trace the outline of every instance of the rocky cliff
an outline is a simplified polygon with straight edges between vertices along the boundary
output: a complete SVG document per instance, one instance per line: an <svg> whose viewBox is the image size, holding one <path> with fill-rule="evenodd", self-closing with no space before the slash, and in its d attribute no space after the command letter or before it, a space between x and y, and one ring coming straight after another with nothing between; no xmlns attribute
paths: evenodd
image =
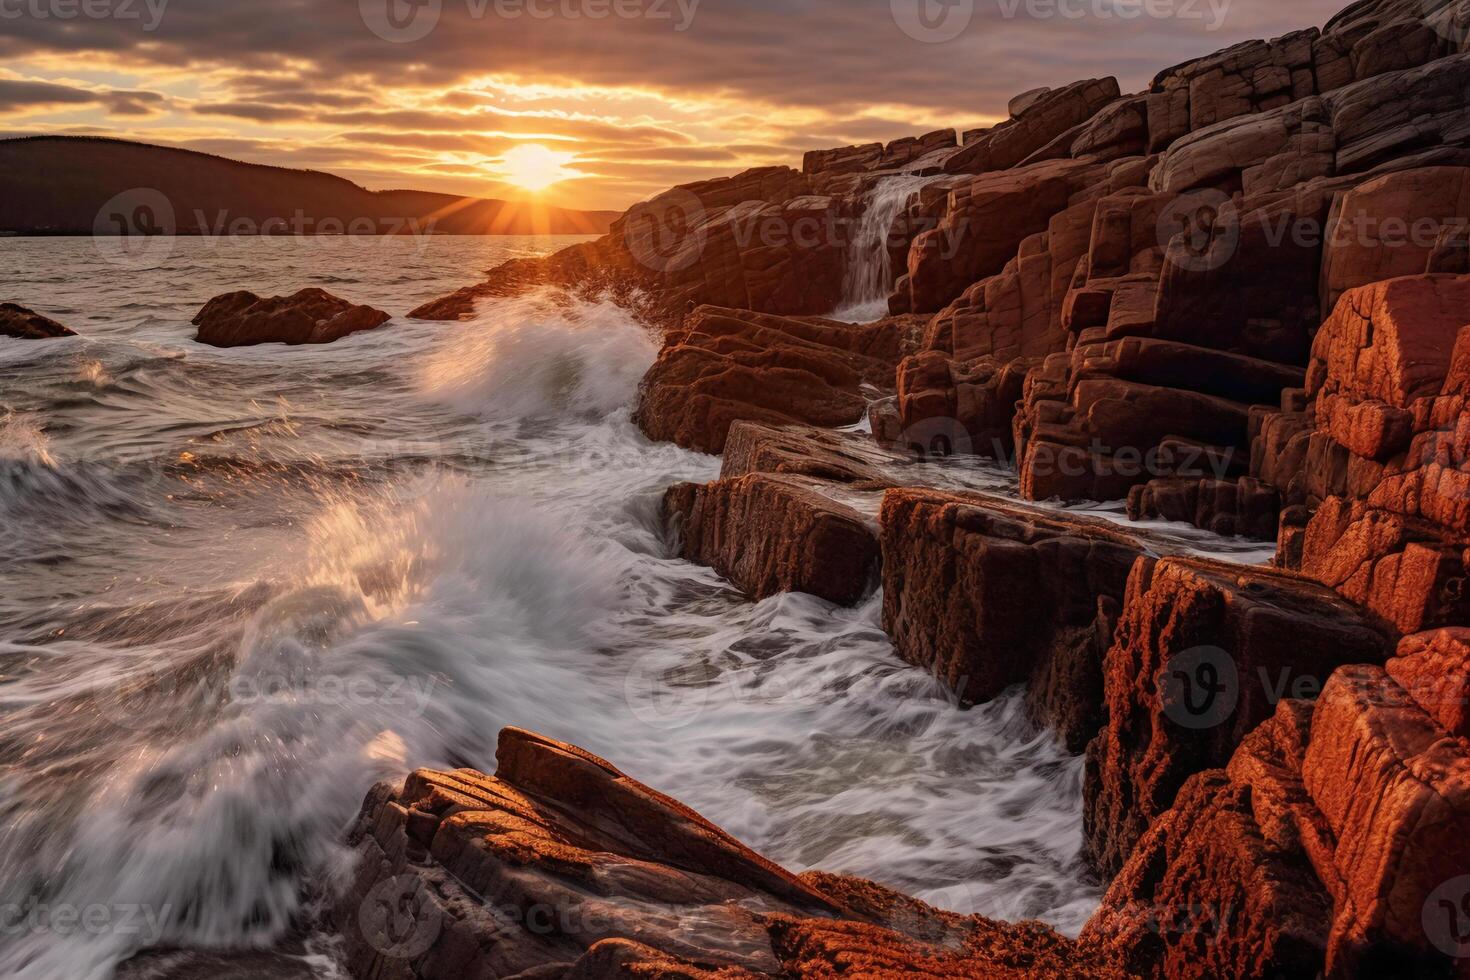
<svg viewBox="0 0 1470 980"><path fill-rule="evenodd" d="M355 935L352 966L359 977L825 976L1470 977L1470 404L1470 2L1360 0L1322 28L1245 44L1163 71L1140 93L1097 78L1019 96L999 127L808 153L801 169L770 168L674 189L622 216L607 237L540 261L515 263L415 315L455 319L482 297L539 283L615 291L666 330L665 346L642 389L637 421L651 438L726 456L719 482L670 489L664 508L684 558L709 564L754 599L793 589L849 604L881 582L884 625L900 657L937 675L968 705L1024 684L1029 716L1086 757L1084 856L1110 888L1081 938L939 913L860 881L782 872L604 762L517 732L504 737L498 775L421 773L370 795L352 840L364 856L350 903L397 881L446 925L424 948L397 957ZM1130 514L1277 542L1272 568L1202 560L1167 535L1025 502L1124 500ZM856 326L826 316L850 299L851 269L888 268L888 316ZM947 477L980 455L1012 465L1022 501L960 490ZM540 934L524 924L528 906L569 904L601 924ZM900 178L906 195L877 238L853 233ZM515 914L491 920L493 901L507 901Z"/></svg>

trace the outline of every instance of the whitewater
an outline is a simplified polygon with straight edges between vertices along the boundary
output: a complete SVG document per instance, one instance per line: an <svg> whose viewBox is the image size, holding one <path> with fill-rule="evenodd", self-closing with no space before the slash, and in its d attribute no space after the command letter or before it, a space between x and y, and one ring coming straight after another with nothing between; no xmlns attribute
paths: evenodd
<svg viewBox="0 0 1470 980"><path fill-rule="evenodd" d="M513 724L581 745L700 811L781 864L869 876L944 907L1011 920L1038 917L1074 935L1100 898L1080 862L1082 762L1025 721L1018 694L966 711L934 679L898 660L879 625L879 595L850 610L797 594L750 604L710 571L678 559L659 517L660 496L672 482L715 479L719 460L647 440L629 420L639 380L656 355L659 340L615 305L548 292L486 303L469 323L415 323L400 315L510 257L547 252L577 239L179 239L141 268L125 267L84 239L0 241L9 298L68 323L84 336L39 344L0 339L0 939L0 975L35 980L102 980L140 947L267 948L299 925L350 866L339 837L371 785L421 766L493 768L496 733ZM313 285L397 314L389 326L324 347L213 349L194 344L189 319L210 296L240 287L271 295ZM976 465L976 482L1004 491L1010 475ZM92 910L95 927L58 918L61 909ZM312 969L331 976L330 950L312 948Z"/></svg>

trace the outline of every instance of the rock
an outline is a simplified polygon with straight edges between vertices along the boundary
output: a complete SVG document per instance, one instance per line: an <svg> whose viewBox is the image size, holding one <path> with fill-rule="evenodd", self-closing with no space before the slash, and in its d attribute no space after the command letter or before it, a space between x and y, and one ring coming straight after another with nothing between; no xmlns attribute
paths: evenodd
<svg viewBox="0 0 1470 980"><path fill-rule="evenodd" d="M1066 302L1080 263L1089 256L1098 201L1089 199L1073 204L1051 217L1045 230L1022 240L1018 251L996 275L973 284L935 316L926 335L925 347L946 351L961 361L988 355L1007 362L1022 357L1039 357L1067 349Z"/></svg>
<svg viewBox="0 0 1470 980"><path fill-rule="evenodd" d="M983 174L952 188L939 225L916 236L909 253L906 308L916 313L932 313L944 308L974 282L1001 272L1026 238L1046 230L1052 217L1067 207L1074 192L1098 176L1098 167L1084 162L1053 160L1011 171Z"/></svg>
<svg viewBox="0 0 1470 980"><path fill-rule="evenodd" d="M198 327L197 342L217 347L233 347L272 343L295 345L331 343L354 333L375 329L391 319L391 315L371 307L355 305L312 286L290 296L262 298L246 290L219 295L208 301L191 322Z"/></svg>
<svg viewBox="0 0 1470 980"><path fill-rule="evenodd" d="M1463 230L1470 221L1470 167L1432 167L1387 174L1361 184L1346 193L1333 210L1322 271L1322 309L1332 311L1346 290L1397 277L1424 273L1444 231Z"/></svg>
<svg viewBox="0 0 1470 980"><path fill-rule="evenodd" d="M1145 154L1149 141L1147 96L1136 96L1111 103L1086 122L1070 145L1070 156L1105 162Z"/></svg>
<svg viewBox="0 0 1470 980"><path fill-rule="evenodd" d="M1335 667L1345 663L1381 663L1388 654L1386 637L1366 623L1356 609L1325 588L1287 574L1200 559L1140 560L1132 569L1115 634L1104 660L1107 725L1087 749L1084 814L1086 859L1106 876L1118 873L1153 822L1172 805L1189 776L1225 765L1245 736L1272 715L1281 699L1315 696Z"/></svg>
<svg viewBox="0 0 1470 980"><path fill-rule="evenodd" d="M856 491L882 490L902 480L910 459L874 446L873 441L859 433L842 432L810 426L790 425L777 426L748 421L737 421L730 426L722 459L721 480L729 480L755 473L794 474L849 485Z"/></svg>
<svg viewBox="0 0 1470 980"><path fill-rule="evenodd" d="M335 906L348 969L353 977L436 978L655 976L696 980L743 977L821 978L854 973L880 980L903 977L1034 976L1116 977L1100 958L1035 923L1008 925L942 912L868 882L813 872L797 877L759 856L689 809L627 777L609 763L572 746L508 728L500 736L497 774L418 770L400 788L382 784L370 791L348 840L359 856L355 878Z"/></svg>
<svg viewBox="0 0 1470 980"><path fill-rule="evenodd" d="M1470 861L1470 745L1450 736L1377 666L1345 667L1334 675L1318 700L1302 770L1303 782L1336 845L1323 877L1337 900L1325 967L1329 976L1463 975L1464 963L1451 958L1464 947L1458 919L1446 917L1447 910L1461 910Z"/></svg>
<svg viewBox="0 0 1470 980"><path fill-rule="evenodd" d="M1470 599L1465 588L1466 571L1463 545L1444 543L1436 526L1355 501L1332 496L1321 504L1301 535L1299 564L1279 562L1329 586L1401 632L1408 633L1464 622L1470 614Z"/></svg>
<svg viewBox="0 0 1470 980"><path fill-rule="evenodd" d="M1002 363L997 358L985 357L959 362L934 349L907 358L900 365L898 379L899 443L911 451L926 455L976 455L1010 461L1014 452L1012 422L1016 405L1022 397L1026 374L1035 362L1023 359ZM934 445L935 438L947 441L942 448Z"/></svg>
<svg viewBox="0 0 1470 980"><path fill-rule="evenodd" d="M1462 627L1444 629L1405 637L1398 647L1397 655L1386 663L1386 672L1414 701L1427 714L1449 734L1464 739L1470 739L1470 630Z"/></svg>
<svg viewBox="0 0 1470 980"><path fill-rule="evenodd" d="M1166 476L1135 487L1130 491L1127 507L1129 519L1135 521L1156 519L1189 523L1224 536L1242 536L1268 541L1275 540L1280 519L1281 501L1278 489L1246 475L1235 481Z"/></svg>
<svg viewBox="0 0 1470 980"><path fill-rule="evenodd" d="M69 336L76 336L75 332L58 322L19 305L11 303L0 303L0 336L29 340L38 339L52 339Z"/></svg>
<svg viewBox="0 0 1470 980"><path fill-rule="evenodd" d="M1433 275L1400 278L1347 291L1317 335L1306 385L1315 429L1305 439L1301 462L1300 502L1317 509L1294 542L1300 554L1283 554L1280 560L1360 603L1406 634L1464 622L1470 611L1464 552L1470 544L1470 454L1470 428L1457 352L1470 349L1465 303L1470 297L1470 277Z"/></svg>
<svg viewBox="0 0 1470 980"><path fill-rule="evenodd" d="M1028 712L1040 724L1052 727L1077 751L1101 725L1101 655L1111 639L1113 622L1132 565L1147 547L1140 539L1104 522L1023 507L990 497L903 488L886 493L882 506L883 622L899 656L941 678L966 704L993 700L1012 684L1028 683Z"/></svg>
<svg viewBox="0 0 1470 980"><path fill-rule="evenodd" d="M683 328L667 335L661 354L642 382L635 421L650 438L670 441L701 452L722 453L731 423L738 420L840 426L860 422L868 404L861 390L864 383L892 389L897 365L915 324L901 317L858 327L829 320L776 317L743 310L701 307L689 315Z"/></svg>
<svg viewBox="0 0 1470 980"><path fill-rule="evenodd" d="M1081 80L1061 88L1027 93L1013 101L1014 116L982 134L967 140L960 151L949 157L944 164L945 172L982 174L1014 167L1068 131L1091 119L1097 112L1119 97L1120 91L1116 78Z"/></svg>
<svg viewBox="0 0 1470 980"><path fill-rule="evenodd" d="M1193 775L1181 788L1174 806L1147 831L1133 857L1112 882L1098 911L1085 927L1081 943L1100 947L1117 959L1129 976L1189 980L1268 977L1310 980L1321 975L1332 905L1301 854L1278 851L1264 833L1253 810L1252 787L1236 783L1221 769Z"/></svg>
<svg viewBox="0 0 1470 980"><path fill-rule="evenodd" d="M1161 72L1154 80L1150 90L1157 94L1183 94L1189 131L1198 130L1244 116L1261 113L1315 95L1314 46L1318 31L1298 31L1273 41L1249 41ZM1165 131L1171 133L1178 129L1177 123Z"/></svg>
<svg viewBox="0 0 1470 980"><path fill-rule="evenodd" d="M874 578L879 556L875 521L829 495L830 483L812 477L758 473L704 485L678 484L668 490L664 499L664 514L677 536L683 558L710 566L756 601L784 592L804 592L840 605L854 605L866 595Z"/></svg>

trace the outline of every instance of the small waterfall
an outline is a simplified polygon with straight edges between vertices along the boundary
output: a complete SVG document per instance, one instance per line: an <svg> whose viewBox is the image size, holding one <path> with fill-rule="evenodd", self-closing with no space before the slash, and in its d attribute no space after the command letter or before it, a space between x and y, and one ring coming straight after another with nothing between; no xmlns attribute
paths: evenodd
<svg viewBox="0 0 1470 980"><path fill-rule="evenodd" d="M854 322L868 322L888 315L887 299L896 279L888 244L892 227L914 194L939 177L905 174L881 179L869 192L868 203L849 248L848 265L844 276L843 301L833 315L836 319Z"/></svg>

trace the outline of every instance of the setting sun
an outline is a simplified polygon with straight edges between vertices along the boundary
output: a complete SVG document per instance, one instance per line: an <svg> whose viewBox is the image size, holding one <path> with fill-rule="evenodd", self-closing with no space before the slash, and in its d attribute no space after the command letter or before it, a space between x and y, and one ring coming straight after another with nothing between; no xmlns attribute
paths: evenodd
<svg viewBox="0 0 1470 980"><path fill-rule="evenodd" d="M566 168L566 164L576 157L571 153L553 151L539 144L522 144L507 152L501 157L497 168L500 174L508 183L528 191L538 192L559 181L578 175L577 171Z"/></svg>

